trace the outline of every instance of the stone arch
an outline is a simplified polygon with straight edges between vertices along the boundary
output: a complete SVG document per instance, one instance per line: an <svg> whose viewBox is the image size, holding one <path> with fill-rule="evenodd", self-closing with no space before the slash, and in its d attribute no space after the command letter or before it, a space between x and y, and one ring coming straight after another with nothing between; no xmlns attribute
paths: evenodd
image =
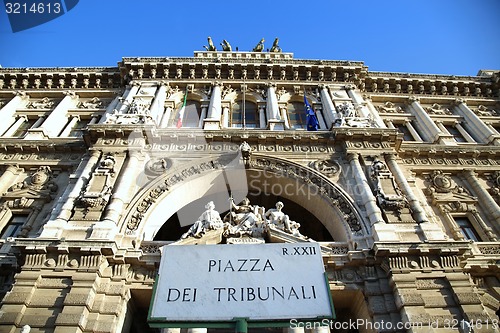
<svg viewBox="0 0 500 333"><path fill-rule="evenodd" d="M353 200L338 186L321 173L303 165L279 158L256 154L246 161L246 183L252 175L267 173L275 184L288 188L302 186L303 190L294 192L281 192L282 196L302 206L309 211L321 222L337 241L346 241L351 243L369 236L369 229L361 217ZM155 234L167 219L190 202L203 196L208 196L228 189L212 186L219 179L227 179L228 172L236 172L226 169L228 159L233 160L236 153L229 158L227 154L183 164L183 166L165 173L151 181L132 201L122 223L122 232L130 236L144 240L152 240ZM241 188L231 189L236 192L245 191L243 184ZM309 193L310 197L300 197L304 193Z"/></svg>

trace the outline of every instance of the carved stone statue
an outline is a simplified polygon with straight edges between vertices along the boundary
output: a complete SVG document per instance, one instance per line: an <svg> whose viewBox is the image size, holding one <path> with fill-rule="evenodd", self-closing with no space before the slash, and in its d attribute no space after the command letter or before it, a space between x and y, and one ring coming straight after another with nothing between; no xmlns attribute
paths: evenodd
<svg viewBox="0 0 500 333"><path fill-rule="evenodd" d="M231 52L232 51L232 47L231 46L227 41L227 40L224 39L220 44L222 47L223 51Z"/></svg>
<svg viewBox="0 0 500 333"><path fill-rule="evenodd" d="M206 210L190 228L186 233L181 236L181 239L184 239L188 237L194 237L199 238L203 236L207 231L219 229L223 227L223 223L220 217L219 212L215 210L215 204L211 201L205 206Z"/></svg>
<svg viewBox="0 0 500 333"><path fill-rule="evenodd" d="M269 228L278 229L299 237L303 237L298 230L300 226L300 224L294 221L291 221L288 215L285 214L281 211L284 206L282 202L278 201L276 204L276 208L269 209L265 214L265 216L268 220L268 224Z"/></svg>
<svg viewBox="0 0 500 333"><path fill-rule="evenodd" d="M208 51L217 51L216 47L214 45L212 40L210 36L208 37L207 38L208 42L208 46L202 46Z"/></svg>
<svg viewBox="0 0 500 333"><path fill-rule="evenodd" d="M245 235L253 237L263 237L264 232L267 230L266 223L264 216L264 208L262 207L251 205L248 198L244 198L240 205L235 205L233 198L231 198L231 204L232 210L229 214L229 224L226 225L225 236L240 237Z"/></svg>
<svg viewBox="0 0 500 333"><path fill-rule="evenodd" d="M252 52L262 52L264 49L264 43L265 41L263 37L258 44L252 49Z"/></svg>
<svg viewBox="0 0 500 333"><path fill-rule="evenodd" d="M272 46L270 50L270 52L281 53L282 51L282 49L278 46L279 38L275 38L275 39Z"/></svg>

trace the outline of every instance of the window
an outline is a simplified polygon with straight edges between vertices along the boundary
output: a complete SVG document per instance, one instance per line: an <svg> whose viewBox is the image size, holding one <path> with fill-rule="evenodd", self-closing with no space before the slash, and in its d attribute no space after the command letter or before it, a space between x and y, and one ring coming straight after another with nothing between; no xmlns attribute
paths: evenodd
<svg viewBox="0 0 500 333"><path fill-rule="evenodd" d="M35 119L28 119L28 121L24 121L17 129L12 136L15 137L22 137L27 134L27 131L31 128L32 128L36 121Z"/></svg>
<svg viewBox="0 0 500 333"><path fill-rule="evenodd" d="M27 219L27 215L13 215L8 223L3 229L1 234L0 239L6 239L9 237L14 237L18 236L24 223L25 223Z"/></svg>
<svg viewBox="0 0 500 333"><path fill-rule="evenodd" d="M288 103L287 110L287 112L289 120L290 127L294 129L305 129L307 124L307 119L303 102L290 102L292 103Z"/></svg>
<svg viewBox="0 0 500 333"><path fill-rule="evenodd" d="M395 126L399 131L399 132L403 133L403 140L406 141L415 141L415 139L406 125L402 124L394 124Z"/></svg>
<svg viewBox="0 0 500 333"><path fill-rule="evenodd" d="M243 112L245 115L245 128L258 128L259 118L258 114L257 105L251 102L245 101L245 107L243 111L243 105L242 101L238 101L237 103L233 104L230 117L230 127L241 128L243 127Z"/></svg>
<svg viewBox="0 0 500 333"><path fill-rule="evenodd" d="M453 136L455 141L460 143L463 142L467 142L466 138L465 138L455 126L449 125L444 125L444 126L449 133Z"/></svg>
<svg viewBox="0 0 500 333"><path fill-rule="evenodd" d="M480 241L480 237L479 236L472 225L470 221L467 217L454 217L454 219L457 224L460 228L461 232L463 235L465 239L470 240L476 241Z"/></svg>
<svg viewBox="0 0 500 333"><path fill-rule="evenodd" d="M80 119L73 127L70 132L68 136L71 137L81 137L83 134L83 129L87 127L88 121L87 119Z"/></svg>
<svg viewBox="0 0 500 333"><path fill-rule="evenodd" d="M201 115L201 107L199 102L187 100L182 121L182 127L199 127L199 123ZM174 125L173 123L174 127L177 121L178 113L177 111L177 116L174 120Z"/></svg>

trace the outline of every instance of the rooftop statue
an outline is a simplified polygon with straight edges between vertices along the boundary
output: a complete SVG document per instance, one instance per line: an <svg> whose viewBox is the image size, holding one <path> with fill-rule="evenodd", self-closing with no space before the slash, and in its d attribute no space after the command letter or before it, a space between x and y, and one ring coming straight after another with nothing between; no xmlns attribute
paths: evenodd
<svg viewBox="0 0 500 333"><path fill-rule="evenodd" d="M224 39L220 44L222 47L223 51L231 52L232 51L232 47L231 46L227 41L227 40Z"/></svg>
<svg viewBox="0 0 500 333"><path fill-rule="evenodd" d="M253 48L252 52L262 52L264 49L264 43L265 41L263 37L258 44Z"/></svg>
<svg viewBox="0 0 500 333"><path fill-rule="evenodd" d="M204 45L203 47L208 51L217 51L216 47L214 45L212 40L210 36L208 38L207 36L208 43L208 47Z"/></svg>
<svg viewBox="0 0 500 333"><path fill-rule="evenodd" d="M282 49L278 46L279 38L275 38L274 43L273 41L273 46L271 47L270 52L281 53L282 51Z"/></svg>

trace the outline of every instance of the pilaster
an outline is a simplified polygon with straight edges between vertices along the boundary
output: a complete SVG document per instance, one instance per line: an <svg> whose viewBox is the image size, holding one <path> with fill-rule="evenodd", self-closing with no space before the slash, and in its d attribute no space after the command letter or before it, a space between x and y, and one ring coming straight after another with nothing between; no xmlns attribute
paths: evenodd
<svg viewBox="0 0 500 333"><path fill-rule="evenodd" d="M211 97L208 109L208 114L206 119L204 119L204 123L203 128L207 130L215 130L220 129L221 125L222 109L222 95L221 88L222 84L219 82L215 82L212 86L212 90Z"/></svg>
<svg viewBox="0 0 500 333"><path fill-rule="evenodd" d="M45 135L51 138L59 136L59 135L66 125L68 121L67 118L67 112L71 107L75 107L78 100L78 97L73 91L64 92L66 96L63 99L50 114L40 127L29 131L25 139L40 138L40 135Z"/></svg>
<svg viewBox="0 0 500 333"><path fill-rule="evenodd" d="M500 145L500 135L497 134L491 129L468 107L463 99L456 99L455 102L455 109L457 113L463 117L467 125L467 129L469 130L473 137L477 138L480 142L485 143L489 143L497 146Z"/></svg>
<svg viewBox="0 0 500 333"><path fill-rule="evenodd" d="M0 135L4 134L14 123L16 121L15 114L17 109L21 107L26 103L29 98L24 92L17 92L15 95L0 111L2 115L2 120L0 123ZM4 136L10 136L9 134Z"/></svg>

